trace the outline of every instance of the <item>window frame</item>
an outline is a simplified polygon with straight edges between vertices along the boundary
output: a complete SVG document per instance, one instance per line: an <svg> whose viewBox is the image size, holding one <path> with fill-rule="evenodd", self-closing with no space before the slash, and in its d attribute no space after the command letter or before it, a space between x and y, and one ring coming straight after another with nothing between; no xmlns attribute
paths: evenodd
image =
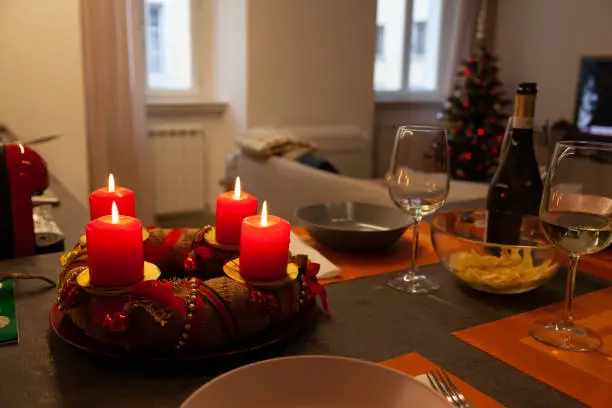
<svg viewBox="0 0 612 408"><path fill-rule="evenodd" d="M149 88L148 79L148 66L144 74L147 105L179 105L200 104L211 101L213 97L212 58L212 46L213 0L190 0L191 47L192 67L192 88L187 90L158 90ZM145 62L147 61L146 32L147 28L145 19L146 3L142 0L143 4L143 47L145 54Z"/></svg>
<svg viewBox="0 0 612 408"><path fill-rule="evenodd" d="M458 41L459 16L461 1L453 0L442 0L442 20L441 24L442 30L440 39L438 76L436 89L432 91L408 90L411 53L412 20L414 5L413 0L406 0L403 59L404 63L402 71L402 85L400 90L394 91L375 91L375 99L377 103L418 102L437 102L442 101L447 97L452 81L452 73L455 69L454 63Z"/></svg>

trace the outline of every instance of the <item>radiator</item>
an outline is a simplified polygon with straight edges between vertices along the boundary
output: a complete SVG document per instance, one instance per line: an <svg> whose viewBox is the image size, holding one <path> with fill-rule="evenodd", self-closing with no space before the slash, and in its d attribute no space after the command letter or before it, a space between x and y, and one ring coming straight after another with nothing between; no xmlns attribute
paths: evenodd
<svg viewBox="0 0 612 408"><path fill-rule="evenodd" d="M206 191L207 193L205 135L202 125L192 124L174 125L154 125L149 130L149 137L151 141L154 165L155 197L155 213L159 215L200 211L206 208Z"/></svg>

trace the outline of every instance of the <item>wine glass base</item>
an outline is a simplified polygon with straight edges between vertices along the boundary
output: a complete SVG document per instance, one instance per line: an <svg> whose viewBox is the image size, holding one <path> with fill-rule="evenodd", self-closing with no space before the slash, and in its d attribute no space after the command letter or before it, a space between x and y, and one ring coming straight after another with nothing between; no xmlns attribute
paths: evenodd
<svg viewBox="0 0 612 408"><path fill-rule="evenodd" d="M387 281L387 285L397 290L412 294L426 294L434 292L440 289L440 285L430 278L423 275L417 274L410 276L405 273L395 276Z"/></svg>
<svg viewBox="0 0 612 408"><path fill-rule="evenodd" d="M535 322L529 330L532 337L545 344L561 349L571 351L589 351L598 349L603 343L597 334L591 330L577 325L570 321L551 321L547 322Z"/></svg>

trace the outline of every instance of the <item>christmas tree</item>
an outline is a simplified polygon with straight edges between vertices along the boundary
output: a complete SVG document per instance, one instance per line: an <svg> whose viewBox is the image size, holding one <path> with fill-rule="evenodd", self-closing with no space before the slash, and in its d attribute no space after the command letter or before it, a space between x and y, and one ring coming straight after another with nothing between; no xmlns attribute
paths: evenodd
<svg viewBox="0 0 612 408"><path fill-rule="evenodd" d="M476 51L466 60L458 68L453 92L438 115L439 119L444 121L449 130L450 163L452 178L475 181L488 181L494 174L499 161L500 148L504 133L507 114L504 108L511 102L504 95L501 82L498 77L497 58L489 52L483 44L484 36L484 22L486 11L483 7L479 17L476 39Z"/></svg>

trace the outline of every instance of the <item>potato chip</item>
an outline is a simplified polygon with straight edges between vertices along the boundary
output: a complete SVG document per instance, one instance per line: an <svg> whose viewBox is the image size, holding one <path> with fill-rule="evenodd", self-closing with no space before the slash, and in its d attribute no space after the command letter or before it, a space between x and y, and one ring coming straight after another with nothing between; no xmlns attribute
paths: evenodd
<svg viewBox="0 0 612 408"><path fill-rule="evenodd" d="M546 260L536 267L531 252L527 249L517 248L502 248L500 257L490 254L482 254L475 251L455 253L449 258L449 266L458 276L468 284L486 287L494 291L503 290L513 290L536 287L555 273L559 265L550 260Z"/></svg>

